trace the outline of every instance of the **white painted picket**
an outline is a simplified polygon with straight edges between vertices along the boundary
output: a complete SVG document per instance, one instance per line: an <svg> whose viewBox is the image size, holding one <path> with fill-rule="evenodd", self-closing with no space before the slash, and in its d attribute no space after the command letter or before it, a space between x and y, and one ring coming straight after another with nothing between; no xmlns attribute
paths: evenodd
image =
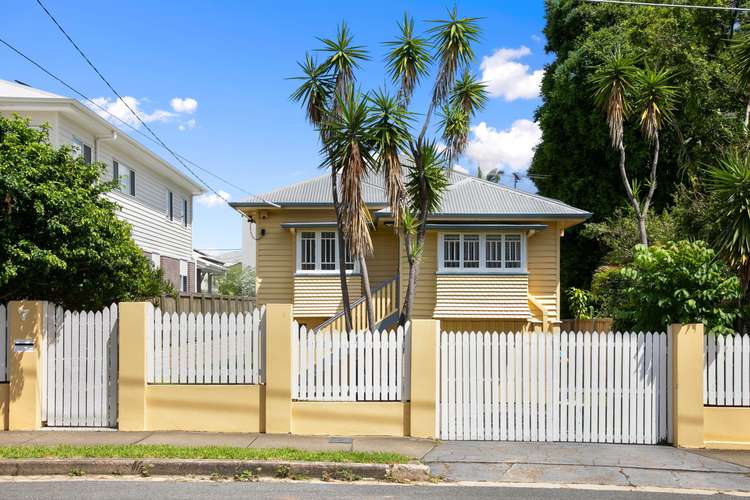
<svg viewBox="0 0 750 500"><path fill-rule="evenodd" d="M405 401L409 399L409 362L410 330L409 325L390 331L375 331L345 332L308 330L294 322L292 326L292 385L293 399L315 401Z"/></svg>
<svg viewBox="0 0 750 500"><path fill-rule="evenodd" d="M741 335L737 333L728 335L705 335L704 358L704 404L712 406L750 406L750 334Z"/></svg>
<svg viewBox="0 0 750 500"><path fill-rule="evenodd" d="M0 382L8 382L9 370L8 356L9 350L8 324L7 315L7 310L6 305L0 303L0 378Z"/></svg>
<svg viewBox="0 0 750 500"><path fill-rule="evenodd" d="M42 413L48 427L115 427L117 423L117 383L118 307L114 304L100 311L69 311L48 303L46 313L45 338L42 346L43 368Z"/></svg>
<svg viewBox="0 0 750 500"><path fill-rule="evenodd" d="M153 321L149 322L147 368L149 384L264 384L264 358L263 354L265 338L265 305L251 312L223 314L164 313L157 307L153 312Z"/></svg>
<svg viewBox="0 0 750 500"><path fill-rule="evenodd" d="M671 333L601 332L517 332L513 333L483 332L444 332L440 334L438 367L439 375L437 425L440 438L454 440L553 441L654 444L671 441Z"/></svg>

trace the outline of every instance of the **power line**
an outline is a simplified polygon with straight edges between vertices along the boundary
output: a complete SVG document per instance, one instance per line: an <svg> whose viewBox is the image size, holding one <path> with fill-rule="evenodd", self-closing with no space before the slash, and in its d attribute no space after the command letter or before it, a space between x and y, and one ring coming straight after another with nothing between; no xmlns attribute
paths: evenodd
<svg viewBox="0 0 750 500"><path fill-rule="evenodd" d="M37 0L38 4L52 21L75 48L81 56L107 86L120 100L133 115L163 148L167 151L188 171L203 185L220 199L229 205L229 201L220 193L211 186L200 176L192 169L187 165L185 161L165 143L132 108L123 98L120 94L102 74L88 57L47 9L41 1ZM245 214L233 207L232 208L246 218Z"/></svg>
<svg viewBox="0 0 750 500"><path fill-rule="evenodd" d="M632 1L631 0L583 0L590 3L616 4L638 6L660 7L671 8L701 9L708 10L714 10L740 12L750 12L750 8L702 5L684 4Z"/></svg>

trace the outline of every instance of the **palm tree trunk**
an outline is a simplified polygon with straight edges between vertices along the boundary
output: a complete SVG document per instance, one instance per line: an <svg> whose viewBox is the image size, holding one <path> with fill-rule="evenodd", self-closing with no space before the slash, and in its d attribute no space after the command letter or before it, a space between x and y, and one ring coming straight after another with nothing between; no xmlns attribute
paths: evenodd
<svg viewBox="0 0 750 500"><path fill-rule="evenodd" d="M412 244L411 237L404 228L403 234L404 238L404 245L409 266L407 285L399 318L399 325L404 326L410 319L416 292L416 278L418 274L418 264L412 253Z"/></svg>
<svg viewBox="0 0 750 500"><path fill-rule="evenodd" d="M639 222L639 230L641 243L646 245L648 244L646 228L645 227L645 219L642 225L641 222L641 208L631 188L625 167L626 159L626 151L623 143L621 142L618 148L620 155L619 168L620 174L628 199L633 207L638 218Z"/></svg>
<svg viewBox="0 0 750 500"><path fill-rule="evenodd" d="M345 322L346 332L352 331L352 322L350 302L347 277L346 272L346 250L343 233L343 228L341 210L338 198L337 179L337 173L335 169L331 169L332 197L335 210L337 230L337 238L338 260L340 283L342 294L342 300Z"/></svg>
<svg viewBox="0 0 750 500"><path fill-rule="evenodd" d="M372 296L369 278L369 274L365 257L360 256L359 261L363 288L366 301L367 314L368 318L368 324L370 331L375 331L376 321L374 310L374 305L372 301Z"/></svg>
<svg viewBox="0 0 750 500"><path fill-rule="evenodd" d="M648 242L646 224L648 213L657 185L657 177L656 177L660 151L660 140L658 132L654 138L654 151L650 173L650 183L649 190L639 217L639 229L641 233L642 244L648 246Z"/></svg>
<svg viewBox="0 0 750 500"><path fill-rule="evenodd" d="M743 124L744 126L744 130L747 135L748 131L748 127L750 119L750 99L748 99L748 101L746 105L745 115Z"/></svg>

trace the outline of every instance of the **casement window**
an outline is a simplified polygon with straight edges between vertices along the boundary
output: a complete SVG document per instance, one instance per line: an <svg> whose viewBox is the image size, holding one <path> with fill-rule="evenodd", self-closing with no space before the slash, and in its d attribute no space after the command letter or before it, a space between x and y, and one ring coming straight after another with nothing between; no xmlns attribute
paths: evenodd
<svg viewBox="0 0 750 500"><path fill-rule="evenodd" d="M498 273L525 272L526 268L525 247L525 235L499 233L493 234L447 233L439 235L438 250L438 271L449 273Z"/></svg>
<svg viewBox="0 0 750 500"><path fill-rule="evenodd" d="M180 260L180 291L185 293L189 292L188 287L189 289L188 268L188 264L186 261Z"/></svg>
<svg viewBox="0 0 750 500"><path fill-rule="evenodd" d="M132 196L136 196L136 172L132 169L113 159L113 180L119 180L119 191L129 194Z"/></svg>
<svg viewBox="0 0 750 500"><path fill-rule="evenodd" d="M166 215L169 221L174 221L174 195L172 191L167 191L166 196Z"/></svg>
<svg viewBox="0 0 750 500"><path fill-rule="evenodd" d="M306 273L321 273L321 274L338 272L338 266L337 233L334 231L301 231L297 233L297 272ZM347 272L358 272L358 266L355 262L351 254L347 248L346 257L346 268Z"/></svg>
<svg viewBox="0 0 750 500"><path fill-rule="evenodd" d="M73 146L74 156L78 157L82 156L86 164L91 164L93 156L92 155L92 147L85 143L80 139L74 137L73 142Z"/></svg>
<svg viewBox="0 0 750 500"><path fill-rule="evenodd" d="M156 253L151 253L150 258L153 269L160 269L161 265L161 258L160 254Z"/></svg>

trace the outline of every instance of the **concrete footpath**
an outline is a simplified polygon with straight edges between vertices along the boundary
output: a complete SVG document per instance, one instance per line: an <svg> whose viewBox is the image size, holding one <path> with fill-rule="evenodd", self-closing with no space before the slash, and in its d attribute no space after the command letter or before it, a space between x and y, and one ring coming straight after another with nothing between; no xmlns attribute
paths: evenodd
<svg viewBox="0 0 750 500"><path fill-rule="evenodd" d="M261 448L294 448L315 451L331 450L350 451L378 451L399 453L427 464L432 474L449 481L464 482L521 483L563 485L589 485L622 487L684 489L729 492L750 492L750 452L737 451L687 450L663 446L568 443L468 442L440 442L414 438L298 436L271 434L250 434L166 432L70 431L37 431L33 432L0 432L0 446L15 445L29 445L164 444L180 446L219 446Z"/></svg>

